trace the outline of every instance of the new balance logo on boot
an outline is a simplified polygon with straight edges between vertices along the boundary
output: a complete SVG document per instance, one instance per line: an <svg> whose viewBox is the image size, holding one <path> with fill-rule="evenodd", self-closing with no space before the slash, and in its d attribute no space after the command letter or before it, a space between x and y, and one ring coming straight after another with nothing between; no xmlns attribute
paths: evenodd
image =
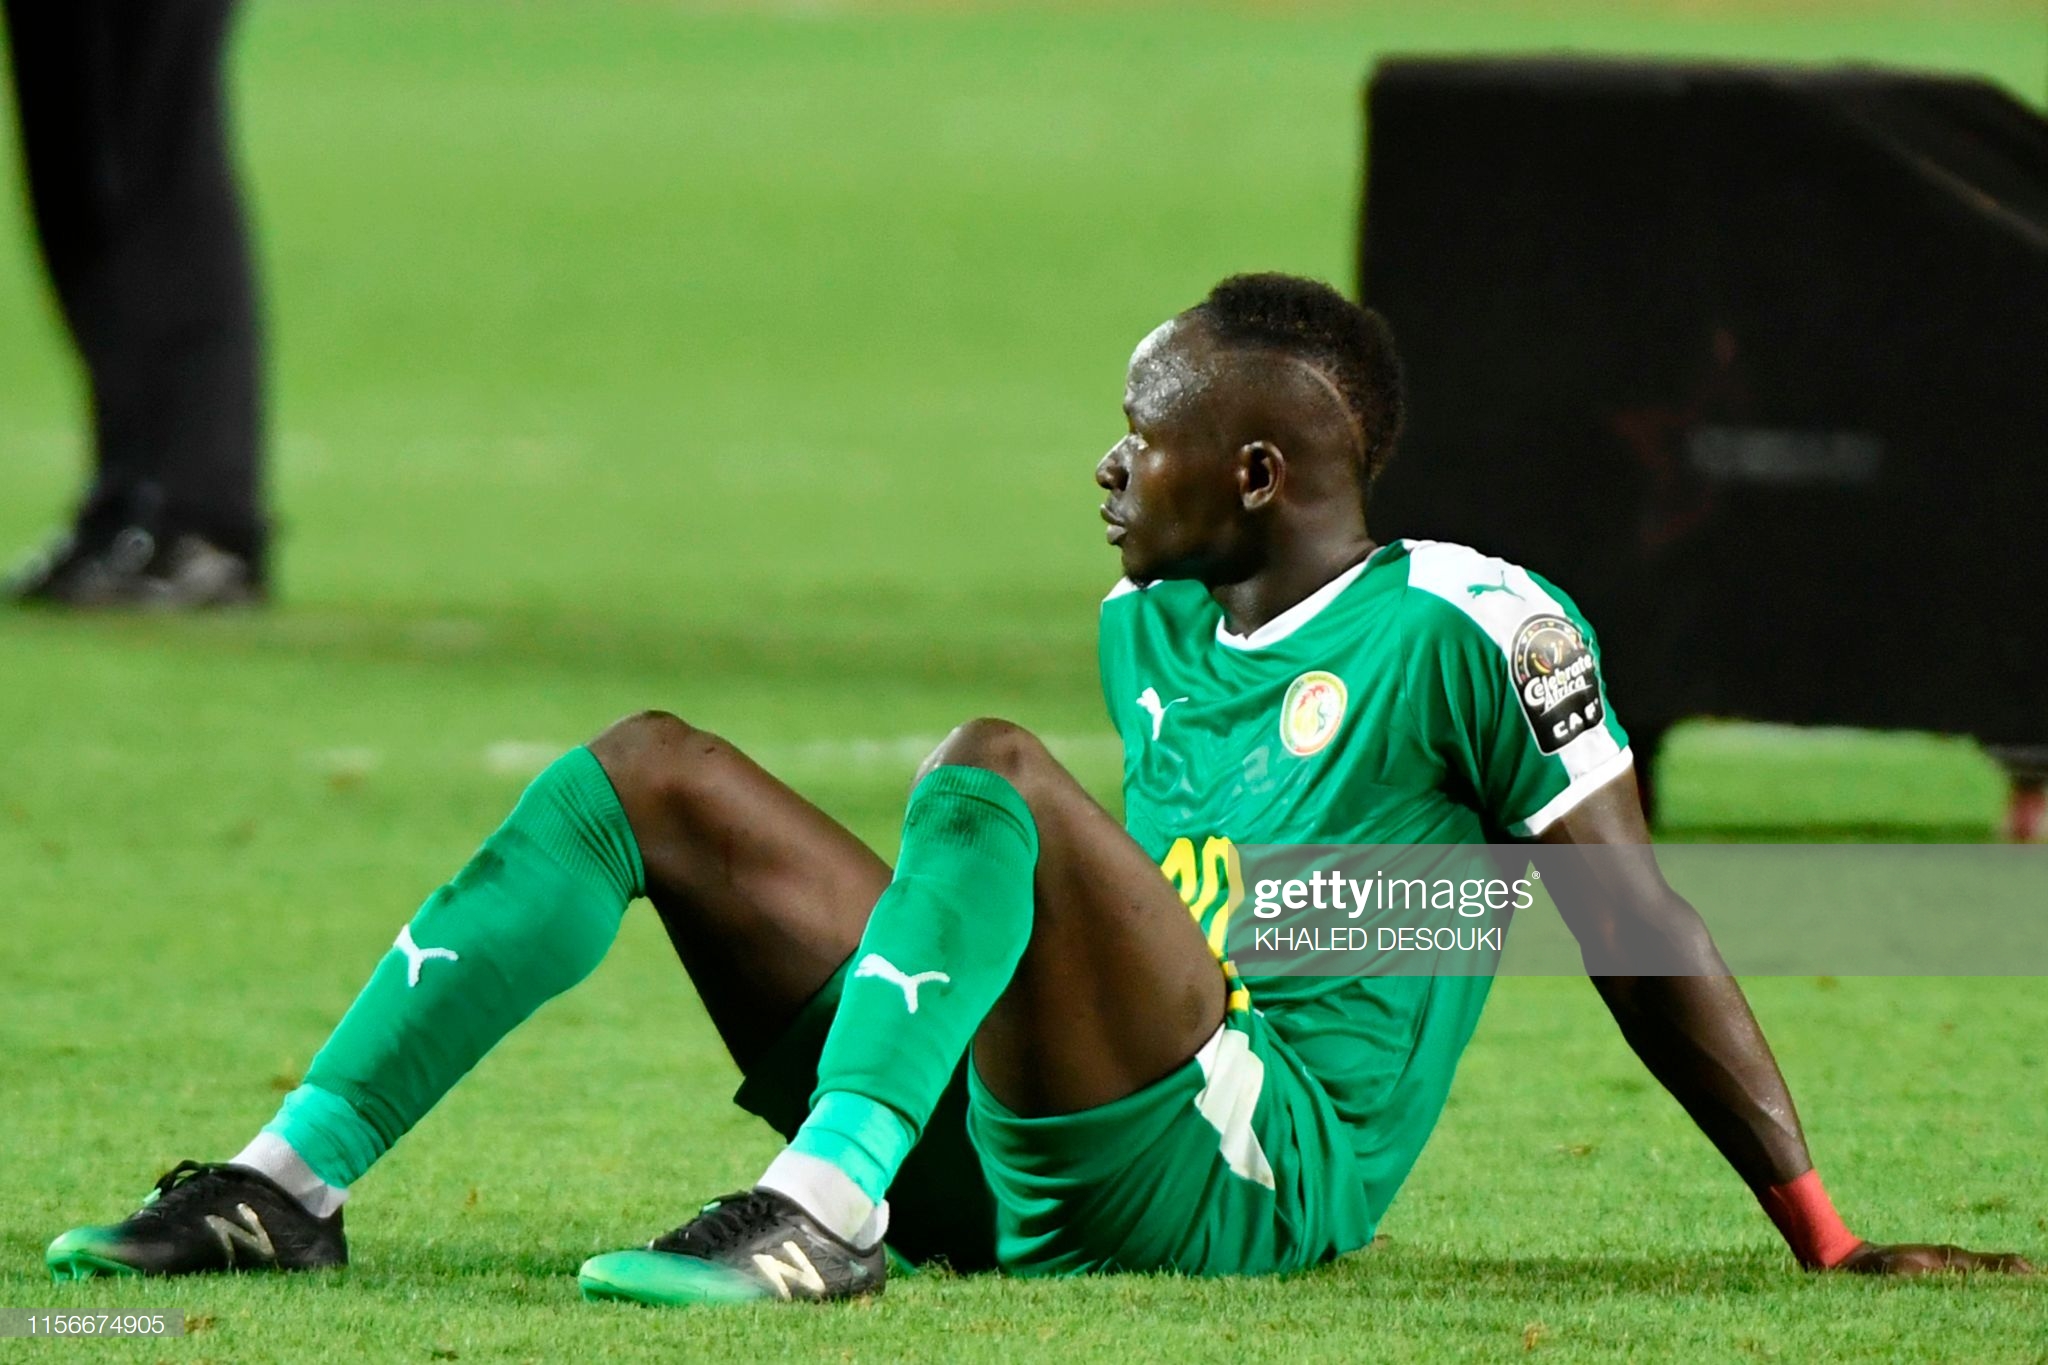
<svg viewBox="0 0 2048 1365"><path fill-rule="evenodd" d="M752 1260L764 1279L771 1283L782 1299L792 1298L790 1284L794 1282L814 1297L821 1297L827 1292L822 1276L795 1240L785 1240L775 1254L755 1253Z"/></svg>
<svg viewBox="0 0 2048 1365"><path fill-rule="evenodd" d="M256 1212L246 1203L237 1203L233 1209L239 1218L238 1222L218 1214L205 1214L204 1221L218 1239L228 1266L232 1268L237 1262L236 1249L238 1245L245 1250L244 1262L265 1267L276 1260L276 1253L269 1236Z"/></svg>

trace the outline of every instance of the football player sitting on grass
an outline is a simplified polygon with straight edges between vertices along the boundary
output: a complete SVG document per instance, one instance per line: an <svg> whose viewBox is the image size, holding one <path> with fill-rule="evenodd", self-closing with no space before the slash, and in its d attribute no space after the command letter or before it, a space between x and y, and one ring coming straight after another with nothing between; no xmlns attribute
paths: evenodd
<svg viewBox="0 0 2048 1365"><path fill-rule="evenodd" d="M346 1260L341 1208L352 1186L504 1035L599 964L633 898L651 899L744 1080L736 1099L789 1139L755 1181L642 1247L593 1257L579 1272L586 1295L672 1305L873 1295L889 1275L884 1250L1024 1274L1167 1270L1204 1275L1281 1273L1366 1245L1434 1126L1491 984L1489 975L1239 977L1221 954L1242 886L1224 887L1243 844L1473 845L1509 840L1618 847L1608 885L1551 887L1624 1038L1734 1168L1805 1268L1905 1274L1944 1269L2028 1270L2018 1256L1863 1241L1830 1206L1771 1050L1697 914L1656 871L1624 731L1608 707L1592 632L1566 594L1526 570L1453 544L1373 541L1366 500L1403 422L1399 364L1382 321L1315 282L1268 274L1231 279L1144 339L1128 366L1125 434L1095 469L1124 576L1100 608L1103 695L1126 750L1121 825L1023 728L992 718L962 724L929 756L910 796L895 868L723 739L661 712L628 718L546 768L471 861L417 911L274 1119L225 1164L180 1164L125 1222L63 1233L46 1252L56 1276L325 1267ZM1614 975L1615 944L1655 942L1671 974Z"/></svg>

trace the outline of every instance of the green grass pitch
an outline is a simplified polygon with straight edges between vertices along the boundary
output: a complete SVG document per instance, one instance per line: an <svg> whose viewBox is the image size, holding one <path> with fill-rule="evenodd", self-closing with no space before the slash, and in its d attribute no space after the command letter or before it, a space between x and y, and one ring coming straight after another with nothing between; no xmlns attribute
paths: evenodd
<svg viewBox="0 0 2048 1365"><path fill-rule="evenodd" d="M354 1267L321 1279L49 1285L39 1251L68 1224L119 1216L172 1161L231 1153L269 1113L418 900L463 859L542 759L630 709L657 704L726 731L885 848L912 762L951 722L992 711L1037 727L1105 794L1116 773L1093 677L1093 603L1113 571L1092 516L1091 464L1115 432L1122 360L1145 329L1232 269L1279 266L1348 280L1359 78L1375 52L1561 47L1805 58L1853 56L1979 71L2039 101L2048 31L2023 7L1754 4L1739 16L1501 5L945 7L893 12L639 4L257 0L236 72L273 314L284 606L260 618L173 623L0 619L0 1306L188 1311L190 1339L69 1349L138 1360L854 1359L2048 1359L2048 1299L2039 1283L1878 1284L1799 1277L1750 1198L1628 1054L1583 982L1504 982L1469 1054L1439 1133L1370 1251L1285 1282L910 1280L849 1311L655 1313L579 1302L571 1273L584 1255L641 1240L759 1170L771 1138L726 1103L734 1077L650 914L638 909L597 977L514 1036L363 1184L352 1207ZM1867 1233L2048 1250L2040 1125L2048 999L2033 981L1785 979L1753 985L1838 1202ZM1976 838L1997 819L1998 774L1964 743L1698 727L1674 740L1667 837L1763 826L1780 836L1889 828ZM73 494L79 444L72 382L14 198L0 201L0 551L43 533Z"/></svg>

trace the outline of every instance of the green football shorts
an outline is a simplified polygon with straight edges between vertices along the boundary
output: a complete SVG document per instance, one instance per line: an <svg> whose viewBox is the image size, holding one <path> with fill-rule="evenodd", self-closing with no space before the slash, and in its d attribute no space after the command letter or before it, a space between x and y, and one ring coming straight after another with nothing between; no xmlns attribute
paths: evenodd
<svg viewBox="0 0 2048 1365"><path fill-rule="evenodd" d="M1311 1266L1368 1243L1375 1225L1351 1145L1326 1093L1257 1011L1234 1011L1198 1054L1166 1078L1120 1101L1071 1115L1027 1119L1008 1111L963 1064L890 1191L890 1244L913 1260L943 1259L962 1272L999 1266L1024 1276L1166 1270L1199 1275L1265 1275ZM787 1137L802 1123L816 1082L816 1064L847 973L844 965L747 1076L734 1099Z"/></svg>

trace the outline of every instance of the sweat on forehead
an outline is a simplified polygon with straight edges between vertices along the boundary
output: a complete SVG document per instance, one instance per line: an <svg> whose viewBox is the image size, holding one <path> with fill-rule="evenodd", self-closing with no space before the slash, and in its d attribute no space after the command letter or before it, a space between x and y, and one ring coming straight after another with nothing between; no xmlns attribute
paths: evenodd
<svg viewBox="0 0 2048 1365"><path fill-rule="evenodd" d="M1128 399L1148 414L1158 416L1179 410L1191 400L1232 397L1225 407L1245 415L1260 411L1272 416L1276 404L1296 421L1334 421L1355 440L1357 434L1349 410L1330 376L1309 360L1273 345L1233 344L1219 339L1212 324L1195 310L1164 322L1139 343L1130 363Z"/></svg>
<svg viewBox="0 0 2048 1365"><path fill-rule="evenodd" d="M1135 405L1157 414L1171 411L1208 391L1216 376L1217 347L1197 321L1183 315L1161 324L1141 341L1131 357L1128 376L1128 398Z"/></svg>

